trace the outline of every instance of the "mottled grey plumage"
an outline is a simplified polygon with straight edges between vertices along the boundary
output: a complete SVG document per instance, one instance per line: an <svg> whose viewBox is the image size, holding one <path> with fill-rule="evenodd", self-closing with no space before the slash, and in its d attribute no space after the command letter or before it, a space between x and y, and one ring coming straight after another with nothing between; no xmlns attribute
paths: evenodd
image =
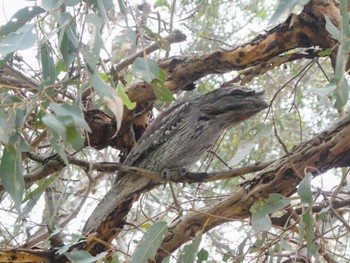
<svg viewBox="0 0 350 263"><path fill-rule="evenodd" d="M145 168L162 174L167 179L171 179L181 169L197 161L200 157L216 140L225 129L241 122L269 106L262 100L262 92L257 92L240 88L228 87L215 90L204 95L186 102L175 105L161 114L154 120L128 155L123 164ZM102 233L109 232L113 228L120 230L132 205L141 193L148 191L161 184L161 180L156 181L146 177L140 177L131 173L118 173L118 179L96 208L86 223L83 231L88 233L95 231ZM110 238L106 234L106 239Z"/></svg>
<svg viewBox="0 0 350 263"><path fill-rule="evenodd" d="M197 98L191 100L174 106L164 112L153 121L126 159L124 164L141 167L160 172L165 168L175 169L185 167L197 161L200 157L216 140L225 129L241 122L258 112L264 109L268 106L262 99L262 93L240 88L227 87L215 90Z"/></svg>

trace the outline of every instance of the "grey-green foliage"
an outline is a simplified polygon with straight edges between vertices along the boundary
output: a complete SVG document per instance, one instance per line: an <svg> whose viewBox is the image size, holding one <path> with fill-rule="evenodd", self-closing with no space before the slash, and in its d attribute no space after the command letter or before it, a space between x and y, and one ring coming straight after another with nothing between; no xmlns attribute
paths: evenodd
<svg viewBox="0 0 350 263"><path fill-rule="evenodd" d="M113 60L112 47L108 48L108 37L116 40L117 63L127 56L148 44L151 40L160 41L171 11L175 11L175 27L187 33L188 41L174 48L170 54L192 54L217 48L230 48L249 41L254 36L266 29L268 20L288 16L295 7L308 1L284 1L274 2L253 0L247 1L208 0L200 1L177 1L176 10L171 10L171 2L156 1L154 8L166 22L152 18L146 28L137 28L133 19L142 15L138 7L125 1L99 0L86 1L70 0L42 0L41 5L21 8L0 30L0 66L14 58L14 65L21 66L13 55L29 48L37 47L40 68L31 74L28 68L26 74L32 77L38 88L27 91L23 97L17 87L0 85L0 130L1 150L0 177L2 183L14 202L17 213L32 218L31 210L35 211L35 206L46 189L57 177L66 179L71 175L66 185L56 191L70 189L74 192L84 178L82 171L70 168L70 173L65 171L25 187L23 175L37 169L37 164L28 160L24 163L23 153L35 150L39 153L45 155L57 152L64 158L66 152L74 152L83 146L83 133L90 130L83 116L83 107L80 96L91 84L99 97L96 104L105 106L120 119L116 112L125 105L129 110L137 106L127 98L122 82L117 83L108 76L109 61ZM256 89L264 89L268 100L275 98L272 104L274 117L262 115L227 131L216 153L227 163L236 166L277 158L285 153L282 147L277 143L273 133L273 120L280 137L288 148L322 130L337 117L333 104L338 108L344 106L348 97L348 87L344 72L349 46L349 19L346 10L347 0L341 0L342 14L341 27L337 30L326 16L326 28L334 38L341 41L334 75L327 57L317 61L324 68L322 73L317 63L313 63L306 73L298 75L310 61L291 62L254 79L247 86ZM270 227L269 215L284 208L290 201L278 196L270 196L261 206L260 213L253 213L253 228L266 231L260 236L254 234L244 221L240 226L224 226L217 231L212 231L208 237L200 234L192 242L184 247L178 259L182 262L206 260L208 250L209 259L231 260L235 256L241 261L246 252L254 256L260 256L254 246L273 254L266 239L280 235L279 230ZM195 209L212 204L216 199L233 192L240 178L229 181L204 184L178 185L174 187L183 209ZM139 77L151 84L158 99L169 102L174 98L164 84L166 77L156 64L156 59L164 57L165 51L160 51L151 55L147 60L143 58L136 59L130 69L123 72L122 77L127 84ZM155 190L146 197L147 204L141 208L147 217L132 211L138 224L160 215L159 210L167 210L172 197L168 188ZM137 260L141 252L146 260L149 254L153 256L161 241L166 227L158 224L159 231L148 233L142 238L138 231L128 230L124 240L133 239L135 234L140 241L150 237L158 242L138 245L130 244L131 250L137 247L133 258ZM302 215L299 245L304 246L303 236L306 235L309 254L315 255L313 237L314 215L308 211ZM177 99L196 93L205 92L218 87L223 81L231 79L237 73L230 73L223 75L208 76L198 81L199 91L179 95ZM202 170L223 170L228 168L217 158L210 154ZM303 202L311 203L311 185L304 182L299 187ZM39 150L28 145L45 130L49 133L48 137ZM75 252L66 255L73 260L96 260L102 256L92 257L85 253ZM77 157L96 160L103 155L86 148L83 153ZM229 232L237 228L239 238L235 240L221 233ZM169 221L176 217L176 210L169 210L163 219ZM107 160L116 160L117 152L106 150ZM148 38L140 39L139 31L148 33ZM292 243L277 248L287 252ZM71 195L66 203L75 204L76 200ZM195 163L193 170L200 168L203 163ZM125 53L125 42L131 43ZM7 241L4 234L0 242ZM287 236L282 242L289 242ZM267 230L274 234L269 237ZM70 238L71 232L65 235ZM297 77L290 83L292 77Z"/></svg>

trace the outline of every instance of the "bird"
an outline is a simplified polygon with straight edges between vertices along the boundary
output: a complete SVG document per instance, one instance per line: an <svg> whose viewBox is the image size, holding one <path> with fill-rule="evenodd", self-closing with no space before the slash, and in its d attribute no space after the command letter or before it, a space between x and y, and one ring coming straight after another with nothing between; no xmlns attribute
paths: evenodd
<svg viewBox="0 0 350 263"><path fill-rule="evenodd" d="M83 228L83 232L88 233L96 232L101 234L106 242L110 241L125 224L126 217L132 205L143 192L149 191L157 186L161 185L164 180L172 181L172 176L175 176L182 171L186 170L188 166L196 162L215 142L226 129L240 123L268 107L263 97L264 91L257 91L244 87L236 87L230 86L217 89L187 101L176 104L158 115L151 123L126 158L123 164L147 169L159 173L160 179L156 180L126 172L118 173L117 179L105 196L97 206Z"/></svg>

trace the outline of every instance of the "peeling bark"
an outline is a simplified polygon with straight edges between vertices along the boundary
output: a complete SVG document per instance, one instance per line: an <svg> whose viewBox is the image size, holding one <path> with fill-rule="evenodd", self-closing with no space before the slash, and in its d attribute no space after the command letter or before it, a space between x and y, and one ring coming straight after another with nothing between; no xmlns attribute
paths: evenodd
<svg viewBox="0 0 350 263"><path fill-rule="evenodd" d="M183 244L193 238L198 232L202 230L206 232L218 225L228 222L248 218L250 215L249 208L260 198L265 198L272 193L278 193L285 196L289 196L294 193L301 179L296 173L303 175L307 172L313 173L315 175L325 172L330 169L350 165L350 113L324 132L318 134L311 139L296 146L290 151L290 158L284 156L256 175L254 179L244 182L238 190L228 197L207 207L189 213L172 223L157 254L157 262L161 262L161 260L170 254Z"/></svg>
<svg viewBox="0 0 350 263"><path fill-rule="evenodd" d="M331 37L325 27L325 22L324 15L328 16L334 25L338 26L340 22L340 13L337 1L330 0L326 1L313 0L309 2L298 16L292 15L283 23L275 27L263 34L259 35L249 42L230 50L220 49L205 53L185 56L176 56L165 59L158 62L159 67L164 70L167 78L166 85L174 94L181 90L191 90L195 88L195 81L209 74L222 73L250 68L254 66L267 67L269 61L274 60L285 52L297 48L306 48L319 47L323 49L332 48L337 46L337 42ZM140 81L131 84L127 90L128 95L131 100L137 102L138 107L135 112L144 112L136 117L131 111L125 109L122 127L117 137L110 141L110 145L118 149L131 149L137 141L132 138L130 131L135 130L142 135L149 122L149 117L148 112L151 108L156 98L149 84ZM330 56L334 65L336 56L336 48ZM257 74L263 74L264 70L260 70ZM320 55L312 54L312 58Z"/></svg>
<svg viewBox="0 0 350 263"><path fill-rule="evenodd" d="M172 252L185 242L193 238L198 231L202 229L209 216L213 215L204 228L205 232L225 222L250 217L249 208L259 197L265 197L270 193L279 193L288 196L294 192L300 180L295 174L291 164L293 163L299 173L304 175L304 170L308 167L314 167L323 172L331 168L339 166L347 162L346 158L340 159L339 155L348 154L350 143L346 143L342 139L350 129L347 118L337 126L294 148L291 152L291 161L286 156L275 162L229 197L199 212L189 213L173 223L158 254L157 262L168 254L164 251ZM250 67L271 59L288 50L298 47L309 47L318 46L322 48L331 48L337 44L329 35L325 28L324 14L328 16L335 25L339 24L339 9L336 1L314 1L309 2L305 7L302 13L295 18L289 17L285 22L270 30L266 34L258 36L251 42L231 50L217 50L204 54L181 57L173 57L159 62L159 66L166 72L167 80L167 87L175 93L179 90L192 88L194 81L206 75L214 73L221 73ZM124 224L125 218L135 200L135 196L129 196L131 184L130 179L135 186L132 189L132 193L148 192L160 183L146 178L134 178L123 179L122 187L118 187L114 190L120 192L119 199L110 201L119 203L117 208L101 225L88 228L88 232L93 233L94 238L88 240L86 244L80 247L94 254L107 248L97 240L102 240L108 243L119 233ZM128 94L134 100L145 102L154 100L150 87L144 84L129 87ZM341 145L343 149L338 149Z"/></svg>
<svg viewBox="0 0 350 263"><path fill-rule="evenodd" d="M206 232L223 223L250 217L249 209L255 201L272 193L278 193L288 196L294 193L301 179L296 174L304 174L306 170L314 174L318 171L322 173L335 167L341 167L350 165L350 116L349 114L330 128L307 141L293 148L290 152L290 158L284 156L267 167L253 179L242 184L238 190L228 197L208 207L195 211L190 212L172 223L161 247L158 251L156 261L159 262L183 244L195 237L198 232L202 230ZM340 21L340 14L338 0L311 0L298 16L292 15L283 23L257 37L250 42L230 50L219 49L203 54L187 56L175 56L158 62L159 66L165 71L167 79L166 85L174 94L180 90L194 89L195 81L209 74L220 73L245 69L255 66L268 70L267 64L272 61L278 60L283 52L299 47L310 48L317 46L323 49L334 48L338 43L326 32L324 16L328 16L334 25L338 26ZM93 114L86 117L93 130L93 138L91 145L99 149L109 146L119 149L127 153L141 136L150 121L151 117L149 113L152 108L155 97L150 86L143 82L134 82L128 88L127 92L130 99L138 104L137 109L133 111L125 110L121 129L116 137L108 140L115 131L113 119L102 112ZM125 223L125 219L138 195L148 191L159 185L159 181L144 177L133 176L125 179L113 190L119 192L119 199L110 201L118 204L117 209L99 225L93 225L87 230L89 235L85 243L81 244L80 248L95 254L107 249L109 242L119 234ZM0 83L6 85L14 85L32 91L36 89L39 84L35 83L24 76L13 72L8 67L2 67L0 71L3 75L0 79ZM43 176L63 168L63 164L57 161L53 167L44 166L33 174L33 177ZM329 57L335 65L336 47ZM55 262L62 262L67 259L58 257ZM313 53L311 57L317 57L318 53ZM91 215L90 220L98 215ZM266 72L262 70L255 75ZM98 140L102 138L107 140Z"/></svg>

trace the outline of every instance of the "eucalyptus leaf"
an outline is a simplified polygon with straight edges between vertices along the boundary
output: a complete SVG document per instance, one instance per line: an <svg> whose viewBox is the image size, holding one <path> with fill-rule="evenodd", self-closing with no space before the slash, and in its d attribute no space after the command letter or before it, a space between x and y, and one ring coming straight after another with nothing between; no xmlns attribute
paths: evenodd
<svg viewBox="0 0 350 263"><path fill-rule="evenodd" d="M65 3L66 6L74 6L80 3L80 0L66 0Z"/></svg>
<svg viewBox="0 0 350 263"><path fill-rule="evenodd" d="M300 183L297 192L301 199L301 202L309 204L311 206L313 202L312 198L311 183L312 176L311 173L306 173L302 181Z"/></svg>
<svg viewBox="0 0 350 263"><path fill-rule="evenodd" d="M159 68L155 62L149 59L142 58L138 57L139 58L136 58L132 65L132 72L134 76L140 78L149 83L151 83L153 79L158 79L159 77Z"/></svg>
<svg viewBox="0 0 350 263"><path fill-rule="evenodd" d="M317 247L314 242L314 229L313 224L314 226L313 218L310 213L306 213L302 215L302 221L305 225L305 231L307 244L308 254L311 255L315 256L317 253L318 248Z"/></svg>
<svg viewBox="0 0 350 263"><path fill-rule="evenodd" d="M106 6L104 5L109 3L107 2L109 1L97 0L97 4L99 12L99 14L103 19L108 27L109 27L107 11L105 11L110 9L106 9L111 7ZM110 0L109 2L111 2ZM114 8L114 5L113 6Z"/></svg>
<svg viewBox="0 0 350 263"><path fill-rule="evenodd" d="M23 203L30 200L31 199L36 197L40 197L44 192L49 185L56 179L56 176L54 175L51 176L46 179L37 181L37 186L38 184L37 188L36 188L25 196L23 200Z"/></svg>
<svg viewBox="0 0 350 263"><path fill-rule="evenodd" d="M195 239L188 245L185 246L183 250L178 259L177 263L190 263L195 262L195 259L201 242L202 236L202 232L200 231L197 235Z"/></svg>
<svg viewBox="0 0 350 263"><path fill-rule="evenodd" d="M22 27L15 32L12 32L8 34L5 38L0 41L0 55L4 57L13 52L14 52L27 49L33 46L36 40L36 36L33 32L33 28L34 24L29 24Z"/></svg>
<svg viewBox="0 0 350 263"><path fill-rule="evenodd" d="M105 104L113 113L116 118L117 124L117 132L120 130L122 121L123 119L123 110L124 112L123 102L121 98L116 93L111 96L106 97L108 96L103 97L103 100Z"/></svg>
<svg viewBox="0 0 350 263"><path fill-rule="evenodd" d="M206 262L204 261L208 260L209 256L209 252L206 250L202 248L197 254L197 261L196 263Z"/></svg>
<svg viewBox="0 0 350 263"><path fill-rule="evenodd" d="M259 199L250 209L250 210L252 214L252 224L255 229L260 230L267 231L272 227L269 215L280 210L289 205L290 201L289 199L279 194L270 194L268 199Z"/></svg>
<svg viewBox="0 0 350 263"><path fill-rule="evenodd" d="M40 53L42 70L44 81L46 81L46 84L50 85L54 83L56 78L56 72L55 65L53 57L53 53L52 49L48 43L45 43L41 45Z"/></svg>
<svg viewBox="0 0 350 263"><path fill-rule="evenodd" d="M15 207L18 213L21 214L21 208L22 198L24 191L24 181L23 174L22 157L22 153L11 145L7 145L3 151L1 159L0 170L0 178L5 190L9 193L15 204Z"/></svg>
<svg viewBox="0 0 350 263"><path fill-rule="evenodd" d="M349 86L346 78L343 78L343 81L339 83L338 84L337 88L335 91L336 101L334 105L335 109L339 109L346 105L347 102L349 98Z"/></svg>
<svg viewBox="0 0 350 263"><path fill-rule="evenodd" d="M257 219L252 220L252 226L254 230L261 231L269 231L271 229L272 225L270 218L267 215L263 217L260 217Z"/></svg>
<svg viewBox="0 0 350 263"><path fill-rule="evenodd" d="M65 116L69 116L73 118L76 126L84 129L89 132L91 132L91 130L89 126L85 120L82 110L76 105L66 104L60 104L52 102L51 101L50 106L54 112L58 115Z"/></svg>
<svg viewBox="0 0 350 263"><path fill-rule="evenodd" d="M41 3L42 6L48 11L52 10L57 9L67 1L68 0L42 0Z"/></svg>
<svg viewBox="0 0 350 263"><path fill-rule="evenodd" d="M167 0L156 0L153 6L155 7L153 8L162 7L166 7L170 10L171 7L170 6Z"/></svg>
<svg viewBox="0 0 350 263"><path fill-rule="evenodd" d="M127 8L123 0L118 0L118 5L120 12L124 15L128 14L127 13Z"/></svg>
<svg viewBox="0 0 350 263"><path fill-rule="evenodd" d="M0 111L0 141L5 144L9 144L10 138L13 133L15 129L15 114L12 114L4 111Z"/></svg>
<svg viewBox="0 0 350 263"><path fill-rule="evenodd" d="M330 82L323 87L321 88L310 88L310 91L315 94L322 97L325 96L327 96L335 90L336 90L337 86L337 79L334 78L330 80Z"/></svg>
<svg viewBox="0 0 350 263"><path fill-rule="evenodd" d="M67 68L69 68L72 63L76 57L77 55L77 49L79 46L79 42L78 38L76 34L76 25L71 15L64 13L66 14L61 14L57 19L60 26L60 29L58 30L59 40L59 48Z"/></svg>
<svg viewBox="0 0 350 263"><path fill-rule="evenodd" d="M236 165L241 161L247 157L256 144L255 140L250 140L248 141L242 141L239 145L237 151L236 151L234 156L231 159L228 164L231 168L232 167Z"/></svg>
<svg viewBox="0 0 350 263"><path fill-rule="evenodd" d="M325 16L326 26L325 24L326 29L336 40L340 41L341 37L341 34L338 28L330 21L329 17L325 15L324 18Z"/></svg>
<svg viewBox="0 0 350 263"><path fill-rule="evenodd" d="M98 16L95 14L88 14L85 20L89 25L91 33L91 38L88 43L89 44L83 44L82 47L82 53L86 62L91 69L95 68L99 60L100 56L100 52L103 45L102 39L100 33L101 28L103 24L103 20Z"/></svg>
<svg viewBox="0 0 350 263"><path fill-rule="evenodd" d="M88 71L89 75L89 82L93 87L94 89L101 98L107 96L107 97L112 95L114 91L114 89L113 89L100 77L98 72L95 70L93 71Z"/></svg>
<svg viewBox="0 0 350 263"><path fill-rule="evenodd" d="M42 117L42 119L43 123L53 131L62 137L63 141L66 141L66 128L60 121L57 117L51 114L48 114Z"/></svg>
<svg viewBox="0 0 350 263"><path fill-rule="evenodd" d="M30 21L36 16L46 11L42 8L38 6L32 6L30 7L25 7L19 10L10 18L9 22L0 28L0 35L7 35L12 32L14 32L23 27L26 23Z"/></svg>
<svg viewBox="0 0 350 263"><path fill-rule="evenodd" d="M162 241L167 230L167 223L162 221L161 221L154 223L150 229L145 233L141 240L138 244L132 256L131 261L133 263L139 263L148 262L149 259L152 260L156 254L157 251Z"/></svg>
<svg viewBox="0 0 350 263"><path fill-rule="evenodd" d="M78 250L72 250L74 251L64 253L65 256L69 259L71 263L93 263L101 259L106 258L104 257L108 254L107 252L103 252L96 255L97 256L92 256L91 254L86 251Z"/></svg>
<svg viewBox="0 0 350 263"><path fill-rule="evenodd" d="M157 98L162 101L169 102L174 101L175 99L172 94L170 90L165 86L164 82L158 79L154 79L151 84L152 86L153 91Z"/></svg>
<svg viewBox="0 0 350 263"><path fill-rule="evenodd" d="M61 41L60 42L60 49L62 56L67 68L69 68L72 63L76 57L77 55L77 51L75 47L68 38L66 34L64 34Z"/></svg>
<svg viewBox="0 0 350 263"><path fill-rule="evenodd" d="M136 102L131 102L123 87L122 87L119 83L117 88L118 92L118 93L122 100L124 104L129 110L133 110L136 106Z"/></svg>
<svg viewBox="0 0 350 263"><path fill-rule="evenodd" d="M309 0L280 0L275 11L270 19L268 23L268 25L272 25L276 23L283 15L286 15L287 16L291 14L296 5L301 4L305 4L309 2Z"/></svg>

